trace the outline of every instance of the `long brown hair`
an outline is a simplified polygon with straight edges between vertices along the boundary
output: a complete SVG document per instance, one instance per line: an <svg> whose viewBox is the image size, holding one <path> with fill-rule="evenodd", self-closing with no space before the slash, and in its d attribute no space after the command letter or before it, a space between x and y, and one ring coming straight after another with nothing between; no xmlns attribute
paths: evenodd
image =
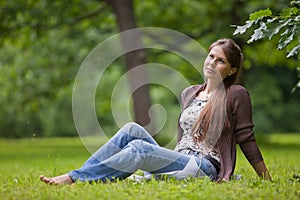
<svg viewBox="0 0 300 200"><path fill-rule="evenodd" d="M192 131L193 137L196 142L200 142L204 140L208 148L212 148L217 142L223 129L227 111L226 100L227 102L227 89L232 85L238 81L241 73L241 69L243 64L243 55L240 47L231 39L220 39L210 45L209 53L213 47L217 46L221 47L229 63L232 68L236 68L236 73L226 77L216 87L212 93L206 105L200 113L200 114L193 126Z"/></svg>

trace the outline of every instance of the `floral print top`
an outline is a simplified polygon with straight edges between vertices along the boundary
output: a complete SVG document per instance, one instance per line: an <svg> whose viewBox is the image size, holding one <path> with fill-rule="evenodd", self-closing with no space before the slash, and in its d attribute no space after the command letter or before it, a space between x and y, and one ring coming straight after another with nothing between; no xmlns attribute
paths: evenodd
<svg viewBox="0 0 300 200"><path fill-rule="evenodd" d="M192 128L195 121L198 117L201 111L208 101L196 98L190 103L190 104L181 114L179 121L180 127L181 127L183 131L183 135L181 139L178 143L175 148L175 151L181 152L182 153L189 154L191 150L199 153L199 156L203 157L208 154L218 161L220 160L219 157L215 151L206 149L204 144L203 143L197 144L194 142L192 135Z"/></svg>

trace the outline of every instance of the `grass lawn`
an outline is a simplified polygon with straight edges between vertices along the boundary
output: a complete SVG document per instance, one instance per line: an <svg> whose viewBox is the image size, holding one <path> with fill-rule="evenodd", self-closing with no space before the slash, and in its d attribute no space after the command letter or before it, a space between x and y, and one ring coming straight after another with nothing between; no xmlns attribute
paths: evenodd
<svg viewBox="0 0 300 200"><path fill-rule="evenodd" d="M242 175L242 180L219 184L211 182L205 179L192 179L181 181L172 180L164 181L152 181L139 183L128 180L119 181L115 183L105 183L91 184L77 183L72 185L62 186L50 186L39 181L39 175L53 176L68 172L69 170L79 168L90 154L85 148L78 138L66 138L30 139L8 140L0 139L0 200L13 199L106 199L213 199L284 199L300 199L300 182L299 178L293 178L294 175L300 175L300 134L274 134L258 138L259 143L267 165L274 180L273 182L263 181L256 177L255 173L241 152L238 150L238 158L235 173ZM104 143L104 140L98 143L100 144Z"/></svg>

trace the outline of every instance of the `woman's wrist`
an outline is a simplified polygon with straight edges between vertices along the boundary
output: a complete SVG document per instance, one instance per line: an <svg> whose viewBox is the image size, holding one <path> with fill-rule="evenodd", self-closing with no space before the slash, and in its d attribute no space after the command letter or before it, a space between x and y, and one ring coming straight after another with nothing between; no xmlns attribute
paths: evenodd
<svg viewBox="0 0 300 200"><path fill-rule="evenodd" d="M272 180L272 179L266 166L264 162L265 161L259 161L261 162L253 163L252 165L258 175L259 176L263 178L265 180L273 181Z"/></svg>

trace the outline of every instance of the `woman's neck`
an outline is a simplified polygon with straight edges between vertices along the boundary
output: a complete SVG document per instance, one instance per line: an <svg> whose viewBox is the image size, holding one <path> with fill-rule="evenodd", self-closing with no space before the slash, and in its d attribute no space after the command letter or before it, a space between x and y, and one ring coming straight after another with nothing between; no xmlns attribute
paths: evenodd
<svg viewBox="0 0 300 200"><path fill-rule="evenodd" d="M211 80L207 80L207 84L205 90L207 94L211 93L215 88L217 86L218 82L216 81Z"/></svg>

